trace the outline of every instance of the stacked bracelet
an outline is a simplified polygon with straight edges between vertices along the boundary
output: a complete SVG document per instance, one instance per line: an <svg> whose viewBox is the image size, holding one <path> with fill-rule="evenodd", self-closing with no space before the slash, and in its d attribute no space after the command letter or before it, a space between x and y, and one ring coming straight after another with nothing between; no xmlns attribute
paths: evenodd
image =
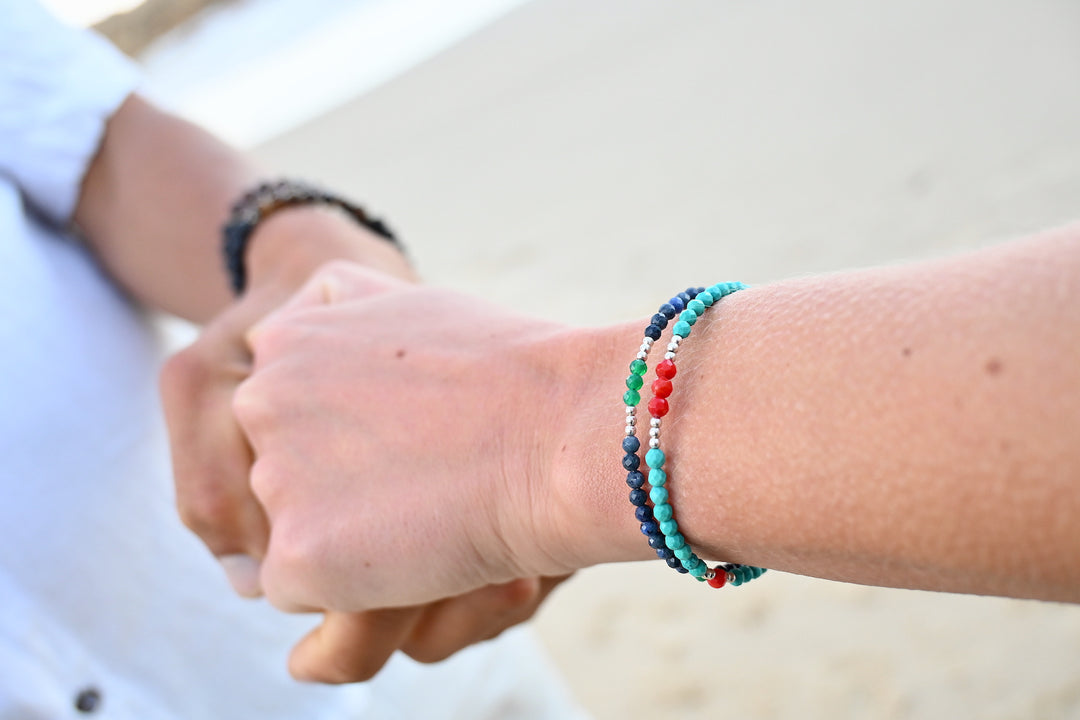
<svg viewBox="0 0 1080 720"><path fill-rule="evenodd" d="M273 213L285 207L307 204L322 204L339 208L356 222L391 243L401 248L400 242L382 220L369 215L358 205L306 183L290 180L281 180L271 183L263 183L243 195L234 205L223 229L223 252L231 286L235 294L240 295L246 286L246 272L245 255L248 242L258 223Z"/></svg>
<svg viewBox="0 0 1080 720"><path fill-rule="evenodd" d="M642 532L659 557L678 572L688 574L717 588L727 583L738 586L765 573L764 568L722 562L711 569L694 553L679 530L666 486L669 477L663 468L667 458L659 446L662 419L669 411L669 397L673 390L672 380L678 371L674 361L682 340L689 336L692 327L707 308L727 295L745 288L742 283L721 283L708 288L689 288L661 306L644 331L644 339L637 355L631 363L623 398L626 412L625 436L621 446L624 452L622 464L627 473L627 484L631 487L630 500ZM651 385L653 396L647 405L650 413L649 447L644 457L648 475L641 469L641 443L637 436L637 407L640 402L649 353L654 342L660 339L671 320L675 320L664 360L656 368L657 379Z"/></svg>

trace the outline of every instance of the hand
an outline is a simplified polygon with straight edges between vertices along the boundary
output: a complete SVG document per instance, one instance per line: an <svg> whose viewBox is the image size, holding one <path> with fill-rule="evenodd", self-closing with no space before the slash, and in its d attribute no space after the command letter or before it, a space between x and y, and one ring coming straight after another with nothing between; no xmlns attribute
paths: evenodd
<svg viewBox="0 0 1080 720"><path fill-rule="evenodd" d="M272 604L290 611L314 607L348 611L421 604L524 577L564 574L574 569L550 556L546 539L553 523L545 487L556 438L550 435L551 420L567 407L582 380L562 380L555 371L567 353L563 327L497 312L468 297L402 283L348 263L335 263L320 271L289 305L249 334L257 370L236 392L234 410L256 454L251 486L267 512L273 530L260 578Z"/></svg>

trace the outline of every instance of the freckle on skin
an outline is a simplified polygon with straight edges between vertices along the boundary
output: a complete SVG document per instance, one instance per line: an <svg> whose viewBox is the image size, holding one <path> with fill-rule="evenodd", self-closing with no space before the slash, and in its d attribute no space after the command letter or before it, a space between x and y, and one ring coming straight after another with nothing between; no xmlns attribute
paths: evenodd
<svg viewBox="0 0 1080 720"><path fill-rule="evenodd" d="M909 347L904 347L901 352L904 358L905 357L910 357L912 353L912 349Z"/></svg>
<svg viewBox="0 0 1080 720"><path fill-rule="evenodd" d="M988 375L995 376L999 375L1003 369L1003 365L999 358L990 358L985 365L985 370Z"/></svg>
<svg viewBox="0 0 1080 720"><path fill-rule="evenodd" d="M395 354L395 357L399 359L404 358L406 354L406 350L404 349L398 349Z"/></svg>

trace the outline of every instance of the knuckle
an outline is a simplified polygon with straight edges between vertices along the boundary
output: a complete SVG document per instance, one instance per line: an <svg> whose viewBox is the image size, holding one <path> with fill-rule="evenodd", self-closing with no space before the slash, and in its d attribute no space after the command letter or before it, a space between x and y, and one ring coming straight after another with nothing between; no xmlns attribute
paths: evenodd
<svg viewBox="0 0 1080 720"><path fill-rule="evenodd" d="M264 427L271 415L272 409L270 401L255 378L249 378L240 383L233 393L231 400L231 410L238 423L250 433Z"/></svg>
<svg viewBox="0 0 1080 720"><path fill-rule="evenodd" d="M191 391L200 385L208 372L205 360L194 344L174 354L165 361L160 374L160 385L163 396L167 399L175 401L190 397Z"/></svg>

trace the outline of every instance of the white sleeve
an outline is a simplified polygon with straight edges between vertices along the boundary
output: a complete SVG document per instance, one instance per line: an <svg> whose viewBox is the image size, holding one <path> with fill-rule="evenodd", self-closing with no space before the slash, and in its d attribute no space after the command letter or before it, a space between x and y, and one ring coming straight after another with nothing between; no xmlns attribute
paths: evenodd
<svg viewBox="0 0 1080 720"><path fill-rule="evenodd" d="M61 23L32 0L0 0L0 174L6 174L18 187L30 205L51 221L61 225L67 223L76 205L82 178L100 143L107 119L132 91L140 79L136 66L98 35Z"/></svg>

